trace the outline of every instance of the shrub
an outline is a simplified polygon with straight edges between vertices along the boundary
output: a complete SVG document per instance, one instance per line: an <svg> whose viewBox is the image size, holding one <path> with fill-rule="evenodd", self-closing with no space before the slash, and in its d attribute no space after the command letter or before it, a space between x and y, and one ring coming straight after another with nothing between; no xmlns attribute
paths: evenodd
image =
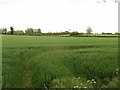
<svg viewBox="0 0 120 90"><path fill-rule="evenodd" d="M77 32L74 32L70 33L70 36L78 36L80 34Z"/></svg>

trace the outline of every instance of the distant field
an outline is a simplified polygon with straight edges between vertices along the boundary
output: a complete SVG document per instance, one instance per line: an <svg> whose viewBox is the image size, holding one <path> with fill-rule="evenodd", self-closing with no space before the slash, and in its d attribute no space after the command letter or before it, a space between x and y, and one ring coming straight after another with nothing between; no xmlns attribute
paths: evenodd
<svg viewBox="0 0 120 90"><path fill-rule="evenodd" d="M117 76L116 74L118 67L118 62L117 64L118 57L117 52L118 54L118 37L114 38L92 37L62 37L32 36L22 36L8 35L4 36L2 36L2 46L3 44L2 56L3 62L2 60L3 72L3 88L48 88L52 87L59 88L73 88L78 87L77 86L86 88L97 87L107 86L110 81L115 77ZM95 84L87 82L89 80L93 80L93 78L96 82ZM83 82L83 85L77 82ZM78 79L82 80L83 78L83 81L79 81ZM76 81L77 78L78 81Z"/></svg>
<svg viewBox="0 0 120 90"><path fill-rule="evenodd" d="M110 34L84 34L78 37L116 37L120 36L120 35ZM69 34L65 34L67 35L56 35L56 36L69 37Z"/></svg>
<svg viewBox="0 0 120 90"><path fill-rule="evenodd" d="M112 34L114 35L110 34L89 34L89 36L102 36L106 37L104 36L109 37L115 37L120 36L120 35L116 35Z"/></svg>

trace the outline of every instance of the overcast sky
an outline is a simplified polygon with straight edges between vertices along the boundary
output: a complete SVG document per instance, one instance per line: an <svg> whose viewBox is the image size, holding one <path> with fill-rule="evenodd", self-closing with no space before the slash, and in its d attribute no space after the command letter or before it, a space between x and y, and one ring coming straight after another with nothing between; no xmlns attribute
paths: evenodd
<svg viewBox="0 0 120 90"><path fill-rule="evenodd" d="M112 0L107 0L106 4L101 1L103 0L0 0L0 28L5 28L5 27L9 29L10 26L12 26L16 29L14 30L24 30L27 28L41 28L42 30L42 32L49 32L64 31L70 29L72 30L70 31L86 32L87 27L90 26L94 32L94 33L109 32L118 32L118 4L112 2ZM101 2L103 3L98 3Z"/></svg>

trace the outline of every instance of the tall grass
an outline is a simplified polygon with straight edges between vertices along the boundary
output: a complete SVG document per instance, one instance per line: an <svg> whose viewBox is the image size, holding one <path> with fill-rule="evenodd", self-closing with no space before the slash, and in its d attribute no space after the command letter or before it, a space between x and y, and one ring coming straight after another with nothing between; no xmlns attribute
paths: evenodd
<svg viewBox="0 0 120 90"><path fill-rule="evenodd" d="M88 79L92 79L101 80L101 81L106 78L110 78L112 79L116 74L116 68L118 68L117 61L118 60L117 55L118 51L117 42L117 38L105 38L91 37L93 38L87 37L59 37L29 36L3 36L3 62L2 60L3 68L3 87L6 88L19 88L23 87L24 81L24 70L25 70L27 66L30 73L29 73L31 77L30 76L31 87L39 88L44 87L49 87L49 86L54 79L64 78L71 77L80 77Z"/></svg>

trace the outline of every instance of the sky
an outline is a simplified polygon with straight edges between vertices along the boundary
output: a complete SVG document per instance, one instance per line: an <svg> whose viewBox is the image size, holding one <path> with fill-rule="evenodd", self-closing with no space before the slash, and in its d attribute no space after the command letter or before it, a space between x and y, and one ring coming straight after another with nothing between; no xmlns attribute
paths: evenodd
<svg viewBox="0 0 120 90"><path fill-rule="evenodd" d="M93 33L109 32L110 33L118 32L118 4L113 2L112 0L107 0L106 4L105 2L104 4L102 0L0 0L0 28L7 28L9 31L9 27L12 26L13 26L15 30L24 30L28 28L33 28L38 29L36 28L41 28L42 32L59 32L68 30L71 31L86 32L87 27L91 27L93 31Z"/></svg>

